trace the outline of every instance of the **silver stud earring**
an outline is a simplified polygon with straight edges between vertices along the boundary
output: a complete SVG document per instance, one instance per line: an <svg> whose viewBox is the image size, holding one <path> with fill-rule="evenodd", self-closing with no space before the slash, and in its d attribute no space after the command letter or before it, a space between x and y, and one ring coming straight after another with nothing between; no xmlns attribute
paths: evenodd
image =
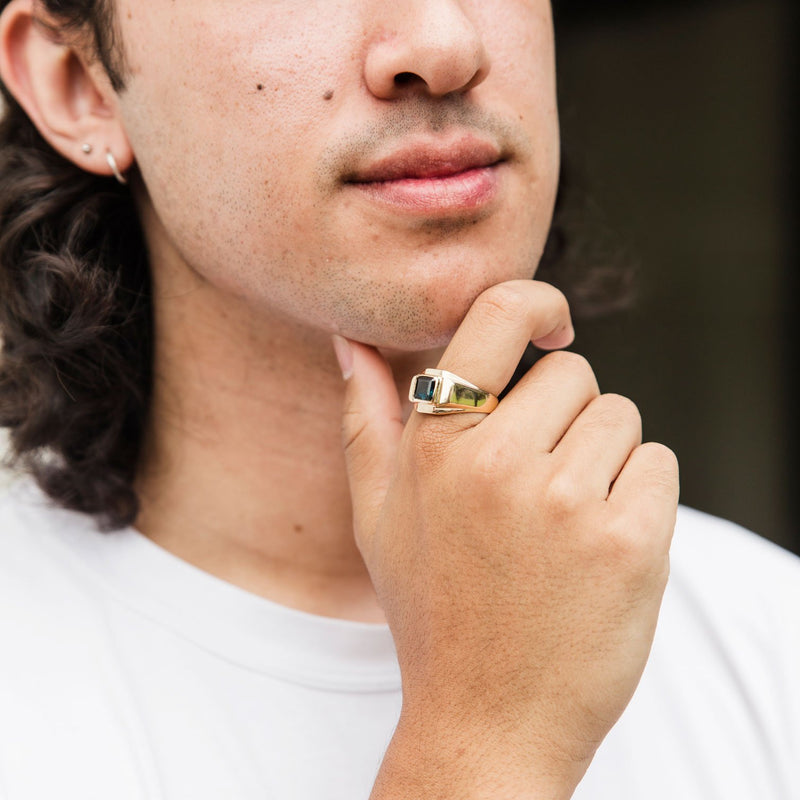
<svg viewBox="0 0 800 800"><path fill-rule="evenodd" d="M123 185L127 185L127 180L123 174L119 170L116 160L110 150L106 150L106 159L108 164L111 169L114 176L119 183Z"/></svg>
<svg viewBox="0 0 800 800"><path fill-rule="evenodd" d="M84 143L81 148L83 153L87 155L91 154L93 150L93 146L89 143Z"/></svg>

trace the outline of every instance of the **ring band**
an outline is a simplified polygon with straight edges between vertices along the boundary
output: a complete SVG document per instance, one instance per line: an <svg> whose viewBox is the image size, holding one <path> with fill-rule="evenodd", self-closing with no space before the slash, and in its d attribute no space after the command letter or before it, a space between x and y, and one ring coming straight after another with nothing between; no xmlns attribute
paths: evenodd
<svg viewBox="0 0 800 800"><path fill-rule="evenodd" d="M436 369L426 369L424 373L416 375L412 378L409 393L409 400L416 405L416 410L421 413L430 414L474 413L491 413L498 405L498 397L449 372Z"/></svg>

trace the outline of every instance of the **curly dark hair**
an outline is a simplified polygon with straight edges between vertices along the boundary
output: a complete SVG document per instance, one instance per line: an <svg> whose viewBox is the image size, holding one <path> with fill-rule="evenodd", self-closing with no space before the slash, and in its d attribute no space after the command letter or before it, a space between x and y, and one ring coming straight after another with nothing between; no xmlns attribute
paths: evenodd
<svg viewBox="0 0 800 800"><path fill-rule="evenodd" d="M112 179L88 174L52 150L8 91L0 84L6 110L0 125L0 329L3 345L0 366L0 426L10 429L10 463L31 473L48 496L64 507L94 515L103 530L130 525L139 511L134 485L152 390L152 314L149 270L143 235L130 192ZM537 277L560 286L570 299L575 317L621 305L628 293L627 272L602 264L588 269L585 253L570 254L576 240L564 236L564 222L571 227L576 208L565 202L568 171L563 169L556 218ZM112 0L37 0L40 9L59 23L50 26L55 37L89 37L90 52L102 63L115 90L124 91L126 72L123 48L116 33ZM0 0L0 13L9 1ZM520 370L533 355L530 350Z"/></svg>
<svg viewBox="0 0 800 800"><path fill-rule="evenodd" d="M130 193L112 179L88 174L57 154L45 141L7 90L0 84L6 111L0 124L0 325L3 347L0 365L0 426L10 428L10 462L31 472L45 492L63 506L96 515L102 528L122 527L135 519L138 506L133 484L150 396L152 329L149 280L144 241ZM64 22L57 35L91 33L96 53L118 90L124 86L111 9L103 0L41 0L46 11Z"/></svg>

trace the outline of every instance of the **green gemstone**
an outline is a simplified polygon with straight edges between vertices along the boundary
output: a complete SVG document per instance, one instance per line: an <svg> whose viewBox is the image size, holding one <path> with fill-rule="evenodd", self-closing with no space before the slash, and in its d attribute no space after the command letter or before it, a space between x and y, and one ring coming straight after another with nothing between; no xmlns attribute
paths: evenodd
<svg viewBox="0 0 800 800"><path fill-rule="evenodd" d="M414 399L421 402L432 402L436 383L436 379L428 376L417 376L415 383L413 394Z"/></svg>

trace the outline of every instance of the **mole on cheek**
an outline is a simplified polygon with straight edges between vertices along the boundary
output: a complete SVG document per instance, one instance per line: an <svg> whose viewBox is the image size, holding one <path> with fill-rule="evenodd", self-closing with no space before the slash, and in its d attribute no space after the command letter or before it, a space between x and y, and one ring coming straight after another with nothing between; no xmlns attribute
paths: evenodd
<svg viewBox="0 0 800 800"><path fill-rule="evenodd" d="M257 89L258 91L262 91L264 87L263 84L259 83L258 85L257 83Z"/></svg>
<svg viewBox="0 0 800 800"><path fill-rule="evenodd" d="M329 89L323 94L323 99L327 101L327 100L331 100L334 94L334 91Z"/></svg>

